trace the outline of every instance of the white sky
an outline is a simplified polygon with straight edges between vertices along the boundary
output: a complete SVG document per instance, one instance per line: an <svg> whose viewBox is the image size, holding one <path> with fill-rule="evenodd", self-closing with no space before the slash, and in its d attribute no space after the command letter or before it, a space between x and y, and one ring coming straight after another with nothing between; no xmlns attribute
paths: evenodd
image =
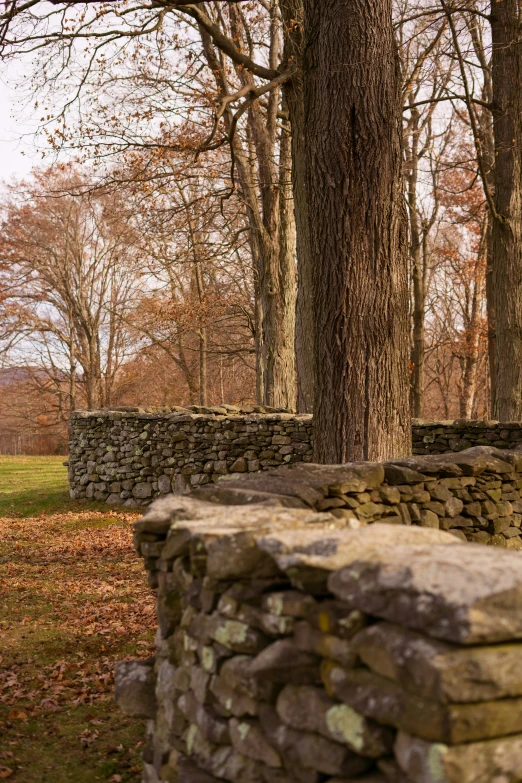
<svg viewBox="0 0 522 783"><path fill-rule="evenodd" d="M35 148L33 139L30 133L31 127L27 117L27 113L21 101L16 99L20 94L19 78L23 76L23 63L7 66L3 62L0 66L0 182L4 182L15 176L19 177L28 174L32 167L42 161L41 154Z"/></svg>

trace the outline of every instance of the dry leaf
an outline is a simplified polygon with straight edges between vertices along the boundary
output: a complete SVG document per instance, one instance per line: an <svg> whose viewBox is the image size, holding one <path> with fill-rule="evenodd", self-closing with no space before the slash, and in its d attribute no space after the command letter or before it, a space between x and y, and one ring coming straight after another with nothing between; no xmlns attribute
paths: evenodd
<svg viewBox="0 0 522 783"><path fill-rule="evenodd" d="M8 714L7 719L10 720L27 720L29 717L25 711L13 709Z"/></svg>
<svg viewBox="0 0 522 783"><path fill-rule="evenodd" d="M14 774L14 770L10 768L2 766L0 766L0 779L6 779L10 777Z"/></svg>

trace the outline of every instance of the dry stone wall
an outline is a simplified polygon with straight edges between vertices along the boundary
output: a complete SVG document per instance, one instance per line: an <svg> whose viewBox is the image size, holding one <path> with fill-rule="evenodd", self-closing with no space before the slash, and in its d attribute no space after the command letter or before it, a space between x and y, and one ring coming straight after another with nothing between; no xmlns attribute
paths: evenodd
<svg viewBox="0 0 522 783"><path fill-rule="evenodd" d="M76 499L89 498L130 506L148 505L153 498L173 492L187 492L194 487L213 483L225 475L250 473L272 469L280 465L311 461L312 445L312 418L252 406L245 409L232 406L205 408L193 406L193 409L124 409L73 413L70 424L69 473L71 496ZM427 422L415 421L413 427L413 453L419 455L459 452L474 446L489 446L511 450L522 444L522 422L502 424L494 421L465 421Z"/></svg>
<svg viewBox="0 0 522 783"><path fill-rule="evenodd" d="M119 663L116 674L116 699L128 714L148 718L144 783L459 783L514 783L522 780L522 679L519 672L522 649L522 554L465 543L446 530L399 523L398 516L382 509L400 507L396 494L432 484L461 492L440 481L493 476L521 475L522 457L510 455L503 467L498 456L480 448L453 462L437 456L385 465L301 466L264 475L233 482L226 502L219 483L202 498L172 496L156 501L134 527L135 546L145 561L151 585L157 586L157 655L153 661ZM324 507L332 499L349 499L388 486L386 503L366 499L354 510L349 505ZM274 477L272 497L261 484L255 490L251 482ZM377 505L375 517L358 511L369 503Z"/></svg>
<svg viewBox="0 0 522 783"><path fill-rule="evenodd" d="M440 422L414 420L412 429L413 449L414 454L435 454L461 451L476 446L492 446L502 449L513 449L522 444L522 422L501 423L497 421L483 420L472 420L438 421Z"/></svg>
<svg viewBox="0 0 522 783"><path fill-rule="evenodd" d="M404 458L384 463L362 463L345 466L326 466L302 464L278 468L269 472L240 477L229 476L210 486L196 488L193 493L195 497L225 504L262 502L329 513L353 530L377 522L445 530L461 540L522 550L522 451L497 449L493 447L476 447L462 452Z"/></svg>
<svg viewBox="0 0 522 783"><path fill-rule="evenodd" d="M89 498L127 506L147 505L155 497L173 492L186 492L192 487L208 484L227 474L239 474L269 469L278 465L311 460L311 417L266 411L260 407L248 413L232 406L222 408L174 409L118 410L72 413L69 431L69 471L70 493L73 499Z"/></svg>

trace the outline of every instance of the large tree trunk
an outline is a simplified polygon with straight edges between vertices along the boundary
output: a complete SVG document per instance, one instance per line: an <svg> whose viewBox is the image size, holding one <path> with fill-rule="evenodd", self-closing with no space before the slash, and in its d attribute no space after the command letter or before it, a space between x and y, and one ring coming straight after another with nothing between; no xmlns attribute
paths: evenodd
<svg viewBox="0 0 522 783"><path fill-rule="evenodd" d="M495 202L496 214L493 221L493 292L495 304L497 361L497 379L495 416L504 421L522 420L522 88L522 65L521 14L518 0L503 0L491 4L493 99L496 164L495 169Z"/></svg>
<svg viewBox="0 0 522 783"><path fill-rule="evenodd" d="M312 259L309 232L308 203L306 193L306 150L305 139L306 133L304 105L302 63L303 37L303 0L279 0L284 29L284 68L294 67L295 71L292 79L285 84L284 89L285 102L287 106L292 134L292 174L295 220L297 232L297 269L296 336L295 345L297 378L297 410L301 413L310 413L313 409L314 387L314 338L312 272Z"/></svg>
<svg viewBox="0 0 522 783"><path fill-rule="evenodd" d="M313 264L315 342L314 456L322 463L342 463L353 460L380 460L411 453L411 432L408 387L408 298L406 217L402 179L400 74L392 23L392 0L305 0L305 39L304 84L307 139L307 188L312 229L310 234Z"/></svg>

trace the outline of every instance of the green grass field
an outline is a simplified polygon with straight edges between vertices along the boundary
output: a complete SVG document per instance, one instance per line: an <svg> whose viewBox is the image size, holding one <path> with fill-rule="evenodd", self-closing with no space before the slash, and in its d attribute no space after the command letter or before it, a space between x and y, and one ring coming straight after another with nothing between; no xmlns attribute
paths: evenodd
<svg viewBox="0 0 522 783"><path fill-rule="evenodd" d="M70 500L67 479L67 469L63 464L66 457L44 456L0 456L0 516L30 517L45 513L51 514L84 509L86 505ZM88 507L101 509L107 507L99 503L90 503Z"/></svg>
<svg viewBox="0 0 522 783"><path fill-rule="evenodd" d="M132 548L131 524L136 515L109 509L102 504L71 501L68 496L67 475L63 457L0 457L0 731L0 778L19 783L94 783L99 780L114 783L137 783L141 778L140 754L144 736L144 722L127 718L119 712L112 700L114 660L147 656L152 653L155 618L153 595L146 584L142 563Z"/></svg>

